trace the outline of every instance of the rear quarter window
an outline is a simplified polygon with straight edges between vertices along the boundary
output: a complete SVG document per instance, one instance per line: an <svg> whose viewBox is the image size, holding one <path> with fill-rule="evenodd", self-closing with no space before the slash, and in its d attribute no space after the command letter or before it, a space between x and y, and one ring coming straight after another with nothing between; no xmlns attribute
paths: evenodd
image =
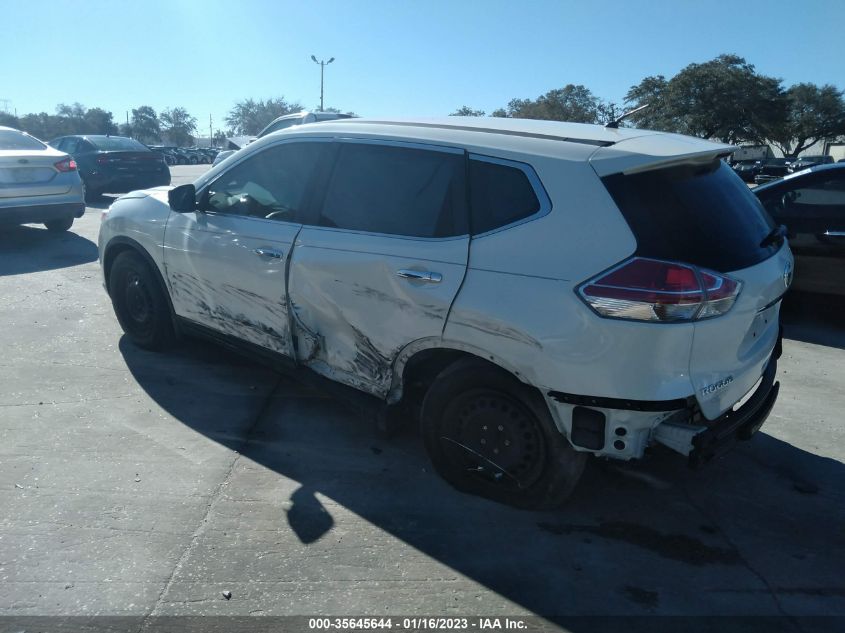
<svg viewBox="0 0 845 633"><path fill-rule="evenodd" d="M479 234L505 226L524 219L540 211L541 203L528 175L530 167L495 159L488 159L481 157L472 157L469 163L469 173L472 229L473 234Z"/></svg>
<svg viewBox="0 0 845 633"><path fill-rule="evenodd" d="M780 248L779 243L761 247L761 243L775 225L772 219L744 182L720 159L706 165L683 166L630 175L617 174L603 178L603 182L631 229L637 241L637 255L653 258L686 262L720 272L738 270L752 266L768 258Z"/></svg>

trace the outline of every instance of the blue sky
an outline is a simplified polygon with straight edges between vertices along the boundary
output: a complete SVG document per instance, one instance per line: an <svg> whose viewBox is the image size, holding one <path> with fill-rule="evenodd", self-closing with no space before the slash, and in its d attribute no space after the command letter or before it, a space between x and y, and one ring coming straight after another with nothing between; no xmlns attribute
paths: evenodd
<svg viewBox="0 0 845 633"><path fill-rule="evenodd" d="M198 118L201 130L207 130L210 113L217 128L232 105L242 98L283 96L312 109L319 104L319 68L309 57L337 58L326 70L326 104L368 116L436 116L448 114L464 104L490 112L515 97L533 97L568 83L584 84L600 97L620 102L629 87L648 75L663 74L669 77L689 63L706 61L725 51L742 55L761 72L784 79L787 84L805 81L845 86L845 0L770 0L764 2L657 0L539 1L355 1L169 0L121 1L0 0L0 99L8 99L10 112L53 111L60 102L106 107L122 123L126 110L145 104L158 109L182 105Z"/></svg>

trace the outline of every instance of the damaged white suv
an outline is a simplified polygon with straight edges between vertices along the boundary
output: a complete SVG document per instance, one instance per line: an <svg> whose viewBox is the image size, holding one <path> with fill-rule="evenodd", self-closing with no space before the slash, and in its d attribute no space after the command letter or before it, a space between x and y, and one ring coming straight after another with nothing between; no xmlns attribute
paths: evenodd
<svg viewBox="0 0 845 633"><path fill-rule="evenodd" d="M722 160L733 148L697 139L649 131L527 120L453 119L409 121L341 120L274 133L256 142L191 185L132 193L117 199L102 222L99 245L106 286L123 329L133 342L147 348L164 349L180 334L201 335L316 374L379 399L390 415L419 416L425 446L438 472L457 488L523 507L546 507L561 504L576 484L588 454L624 460L640 458L651 443L667 445L696 465L755 432L767 417L779 391L774 379L780 347L779 303L791 280L792 256L782 234L744 184Z"/></svg>

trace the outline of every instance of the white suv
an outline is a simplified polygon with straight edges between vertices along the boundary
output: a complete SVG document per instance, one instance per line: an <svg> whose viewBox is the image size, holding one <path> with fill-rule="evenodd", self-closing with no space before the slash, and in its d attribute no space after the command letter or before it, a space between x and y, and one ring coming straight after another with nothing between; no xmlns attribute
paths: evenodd
<svg viewBox="0 0 845 633"><path fill-rule="evenodd" d="M106 285L122 328L136 345L165 349L179 333L204 336L319 375L382 401L386 417L419 418L426 449L438 471L457 488L523 507L547 507L562 503L577 482L588 454L624 460L640 458L649 444L662 443L697 464L756 431L769 414L779 390L774 378L780 347L779 303L791 280L792 256L783 237L754 196L723 160L733 148L697 139L649 131L529 120L453 119L407 121L344 120L269 134L190 185L132 193L115 201L103 222L98 247Z"/></svg>

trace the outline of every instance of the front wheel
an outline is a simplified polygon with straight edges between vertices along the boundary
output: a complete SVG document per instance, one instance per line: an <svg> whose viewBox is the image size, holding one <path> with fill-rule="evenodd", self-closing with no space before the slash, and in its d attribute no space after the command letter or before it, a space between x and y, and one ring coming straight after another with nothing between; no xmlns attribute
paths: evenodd
<svg viewBox="0 0 845 633"><path fill-rule="evenodd" d="M68 231L72 226L75 219L71 217L69 218L65 218L54 220L48 221L44 223L48 231L53 232L63 232Z"/></svg>
<svg viewBox="0 0 845 633"><path fill-rule="evenodd" d="M110 271L108 289L117 318L123 330L133 343L143 348L154 350L163 350L171 345L175 337L174 329L168 302L160 283L148 264L140 255L132 251L126 251L117 255Z"/></svg>
<svg viewBox="0 0 845 633"><path fill-rule="evenodd" d="M427 452L437 472L458 490L524 509L547 509L560 506L571 494L584 469L587 454L576 452L555 426L546 404L538 393L498 368L479 360L470 359L456 362L439 374L425 396L422 409L422 433Z"/></svg>

